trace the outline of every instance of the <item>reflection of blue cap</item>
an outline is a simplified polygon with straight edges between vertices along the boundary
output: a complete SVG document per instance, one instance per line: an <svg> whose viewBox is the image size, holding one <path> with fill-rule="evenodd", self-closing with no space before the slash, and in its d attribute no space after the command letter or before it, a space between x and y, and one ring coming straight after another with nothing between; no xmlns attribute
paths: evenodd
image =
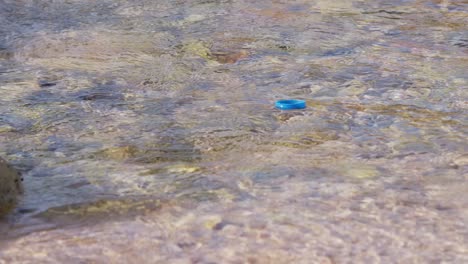
<svg viewBox="0 0 468 264"><path fill-rule="evenodd" d="M306 102L303 100L293 99L290 99L286 100L279 100L275 103L275 107L282 110L302 109L306 108Z"/></svg>

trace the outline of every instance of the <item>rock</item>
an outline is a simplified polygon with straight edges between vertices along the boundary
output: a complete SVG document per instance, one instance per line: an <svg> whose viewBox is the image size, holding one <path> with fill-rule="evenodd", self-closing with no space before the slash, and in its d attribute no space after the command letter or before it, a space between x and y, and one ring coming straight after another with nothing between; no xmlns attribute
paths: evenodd
<svg viewBox="0 0 468 264"><path fill-rule="evenodd" d="M13 168L4 160L0 157L0 216L4 215L13 209L17 202L18 196L23 192L22 181L23 180L20 173Z"/></svg>

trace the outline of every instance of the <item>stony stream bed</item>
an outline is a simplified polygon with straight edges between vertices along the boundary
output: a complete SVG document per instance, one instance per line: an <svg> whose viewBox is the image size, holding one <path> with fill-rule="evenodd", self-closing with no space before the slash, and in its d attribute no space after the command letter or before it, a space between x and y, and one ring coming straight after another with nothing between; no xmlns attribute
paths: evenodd
<svg viewBox="0 0 468 264"><path fill-rule="evenodd" d="M0 263L468 263L468 77L468 7L465 0L424 1L306 0L289 1L201 0L178 1L122 0L60 0L54 1L0 0L0 155L23 174L25 191L14 210L0 221ZM308 106L305 110L285 111L274 109L274 101L286 98L306 99Z"/></svg>

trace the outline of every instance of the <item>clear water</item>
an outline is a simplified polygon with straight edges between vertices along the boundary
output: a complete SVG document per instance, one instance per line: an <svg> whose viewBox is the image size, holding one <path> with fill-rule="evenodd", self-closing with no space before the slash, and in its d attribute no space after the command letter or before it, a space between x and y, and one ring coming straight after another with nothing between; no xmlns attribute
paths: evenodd
<svg viewBox="0 0 468 264"><path fill-rule="evenodd" d="M292 1L194 0L190 1L108 0L60 0L54 1L0 0L0 155L20 169L25 175L25 194L17 209L0 224L0 263L71 263L267 263L468 263L468 151L467 130L468 6L465 1L398 1L304 0ZM308 109L284 112L272 108L276 99L305 98Z"/></svg>

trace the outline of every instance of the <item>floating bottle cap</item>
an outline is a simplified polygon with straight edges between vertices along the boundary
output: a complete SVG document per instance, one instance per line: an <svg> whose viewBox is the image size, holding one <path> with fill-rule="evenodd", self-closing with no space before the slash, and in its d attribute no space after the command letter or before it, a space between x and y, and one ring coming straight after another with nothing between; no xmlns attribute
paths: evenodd
<svg viewBox="0 0 468 264"><path fill-rule="evenodd" d="M286 100L278 100L275 104L276 109L285 110L302 109L306 108L306 103L304 100L292 99L288 99Z"/></svg>

